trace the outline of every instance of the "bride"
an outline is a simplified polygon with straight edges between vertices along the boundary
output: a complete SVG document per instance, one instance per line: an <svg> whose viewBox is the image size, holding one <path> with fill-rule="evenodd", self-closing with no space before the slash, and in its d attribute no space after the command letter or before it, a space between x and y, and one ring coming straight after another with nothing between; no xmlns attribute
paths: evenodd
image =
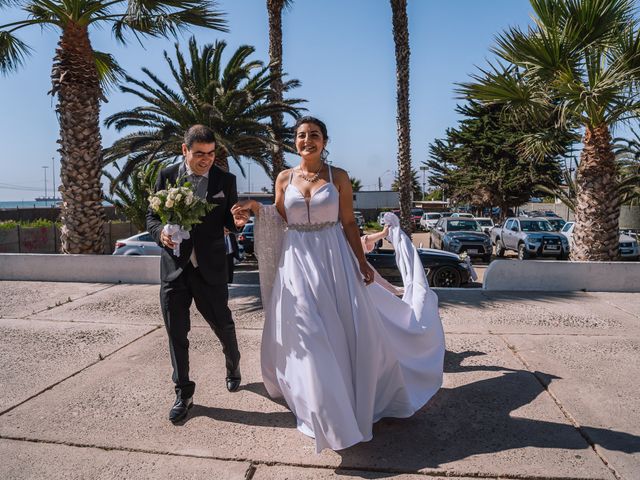
<svg viewBox="0 0 640 480"><path fill-rule="evenodd" d="M247 219L250 209L256 215L255 238L265 319L261 350L261 365L264 384L271 398L283 397L296 418L298 430L315 439L317 453L326 448L339 450L372 439L372 424L384 417L408 417L422 407L441 387L444 350L444 337L437 307L437 296L429 289L417 251L399 227L397 217L389 212L386 219L390 225L389 238L396 250L396 258L405 288L402 300L374 281L374 270L366 261L353 212L351 183L346 171L324 163L328 136L325 123L313 117L301 117L294 127L296 148L301 158L299 166L282 172L276 179L275 206L263 206L252 200L237 203L231 211L238 220Z"/></svg>

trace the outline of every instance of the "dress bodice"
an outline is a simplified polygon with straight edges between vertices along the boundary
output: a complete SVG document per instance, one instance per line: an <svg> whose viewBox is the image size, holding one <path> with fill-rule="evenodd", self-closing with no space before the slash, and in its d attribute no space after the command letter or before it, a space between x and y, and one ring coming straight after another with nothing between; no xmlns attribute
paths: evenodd
<svg viewBox="0 0 640 480"><path fill-rule="evenodd" d="M318 187L313 190L310 198L306 199L300 191L291 183L292 173L285 191L284 200L284 204L288 225L309 224L318 224L338 221L339 209L339 193L332 181L332 175L331 168L329 165L329 182Z"/></svg>

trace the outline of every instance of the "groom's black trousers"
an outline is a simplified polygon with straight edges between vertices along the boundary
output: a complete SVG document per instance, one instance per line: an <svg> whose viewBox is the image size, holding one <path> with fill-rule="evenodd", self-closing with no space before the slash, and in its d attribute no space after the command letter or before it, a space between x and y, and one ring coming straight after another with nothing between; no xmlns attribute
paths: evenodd
<svg viewBox="0 0 640 480"><path fill-rule="evenodd" d="M197 308L221 342L226 361L227 375L235 370L239 366L240 354L238 348L234 323L228 304L228 287L226 283L213 285L206 282L199 269L193 267L190 262L183 272L174 281L162 281L160 291L161 306L166 329L168 334L170 352L176 393L182 398L188 398L194 395L195 383L189 379L189 346L188 333L190 329L190 317L189 310L193 299Z"/></svg>

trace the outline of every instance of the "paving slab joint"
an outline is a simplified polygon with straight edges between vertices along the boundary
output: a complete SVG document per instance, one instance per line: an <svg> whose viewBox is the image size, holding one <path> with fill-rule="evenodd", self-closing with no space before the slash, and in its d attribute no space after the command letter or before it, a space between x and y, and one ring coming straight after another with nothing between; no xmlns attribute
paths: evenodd
<svg viewBox="0 0 640 480"><path fill-rule="evenodd" d="M155 332L163 326L158 325L147 332L125 344L113 351L105 355L98 353L98 359L86 365L79 370L56 382L46 387L18 403L9 407L4 410L0 411L0 416L4 415L9 412L48 391L67 380L72 378L83 372L89 368L101 362L137 341Z"/></svg>
<svg viewBox="0 0 640 480"><path fill-rule="evenodd" d="M576 419L564 406L560 400L549 387L549 385L529 364L524 357L520 355L515 346L510 344L502 335L497 335L505 344L512 353L522 364L528 372L532 374L544 390L549 396L570 424L574 427L589 446L594 453L617 480L625 480L616 470L603 453L599 451L596 444Z"/></svg>
<svg viewBox="0 0 640 480"><path fill-rule="evenodd" d="M91 292L87 292L83 297L79 297L72 300L70 296L65 301L57 302L52 306L48 306L40 310L36 311L32 311L31 313L18 318L24 320L25 320L33 316L40 314L40 313L52 310L56 308L86 297L106 290L117 285L115 284L111 284L104 287Z"/></svg>

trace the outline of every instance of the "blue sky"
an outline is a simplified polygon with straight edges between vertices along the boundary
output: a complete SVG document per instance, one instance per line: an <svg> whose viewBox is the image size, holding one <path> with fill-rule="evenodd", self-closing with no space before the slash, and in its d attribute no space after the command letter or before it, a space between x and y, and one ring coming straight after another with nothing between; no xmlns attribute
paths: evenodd
<svg viewBox="0 0 640 480"><path fill-rule="evenodd" d="M284 71L303 83L292 95L307 99L308 112L327 122L330 139L328 148L333 163L346 169L368 189L376 189L379 176L384 188L389 188L396 167L395 64L389 0L296 0L283 17ZM454 83L467 80L469 75L493 57L489 50L497 33L511 25L525 25L530 22L530 3L526 0L408 0L411 55L411 126L412 160L416 167L426 158L428 143L444 135L445 129L456 124ZM58 163L57 145L58 127L54 111L55 102L49 95L51 61L58 38L58 32L31 27L20 32L20 38L34 49L33 54L18 72L0 78L0 139L3 146L0 156L1 184L11 184L38 191L6 189L0 186L0 201L30 199L44 192L43 166L48 166L48 186L50 190L52 157ZM227 52L247 43L256 47L255 58L268 62L268 27L265 0L219 0L219 7L227 13L230 33L222 33L198 29L193 31L201 45L223 38L229 45ZM112 39L109 28L91 31L94 48L113 53L130 75L141 79L141 67L147 67L169 81L161 51L173 49L174 39L150 39L144 49L133 43L123 48ZM113 91L102 108L102 117L138 104L136 97ZM251 188L256 192L269 181L257 165L251 167ZM110 145L119 135L115 130L102 127L103 146ZM0 11L0 24L19 18L15 10ZM239 191L248 190L248 179L238 176ZM288 162L295 164L296 156L288 156ZM187 34L179 41L186 44Z"/></svg>

